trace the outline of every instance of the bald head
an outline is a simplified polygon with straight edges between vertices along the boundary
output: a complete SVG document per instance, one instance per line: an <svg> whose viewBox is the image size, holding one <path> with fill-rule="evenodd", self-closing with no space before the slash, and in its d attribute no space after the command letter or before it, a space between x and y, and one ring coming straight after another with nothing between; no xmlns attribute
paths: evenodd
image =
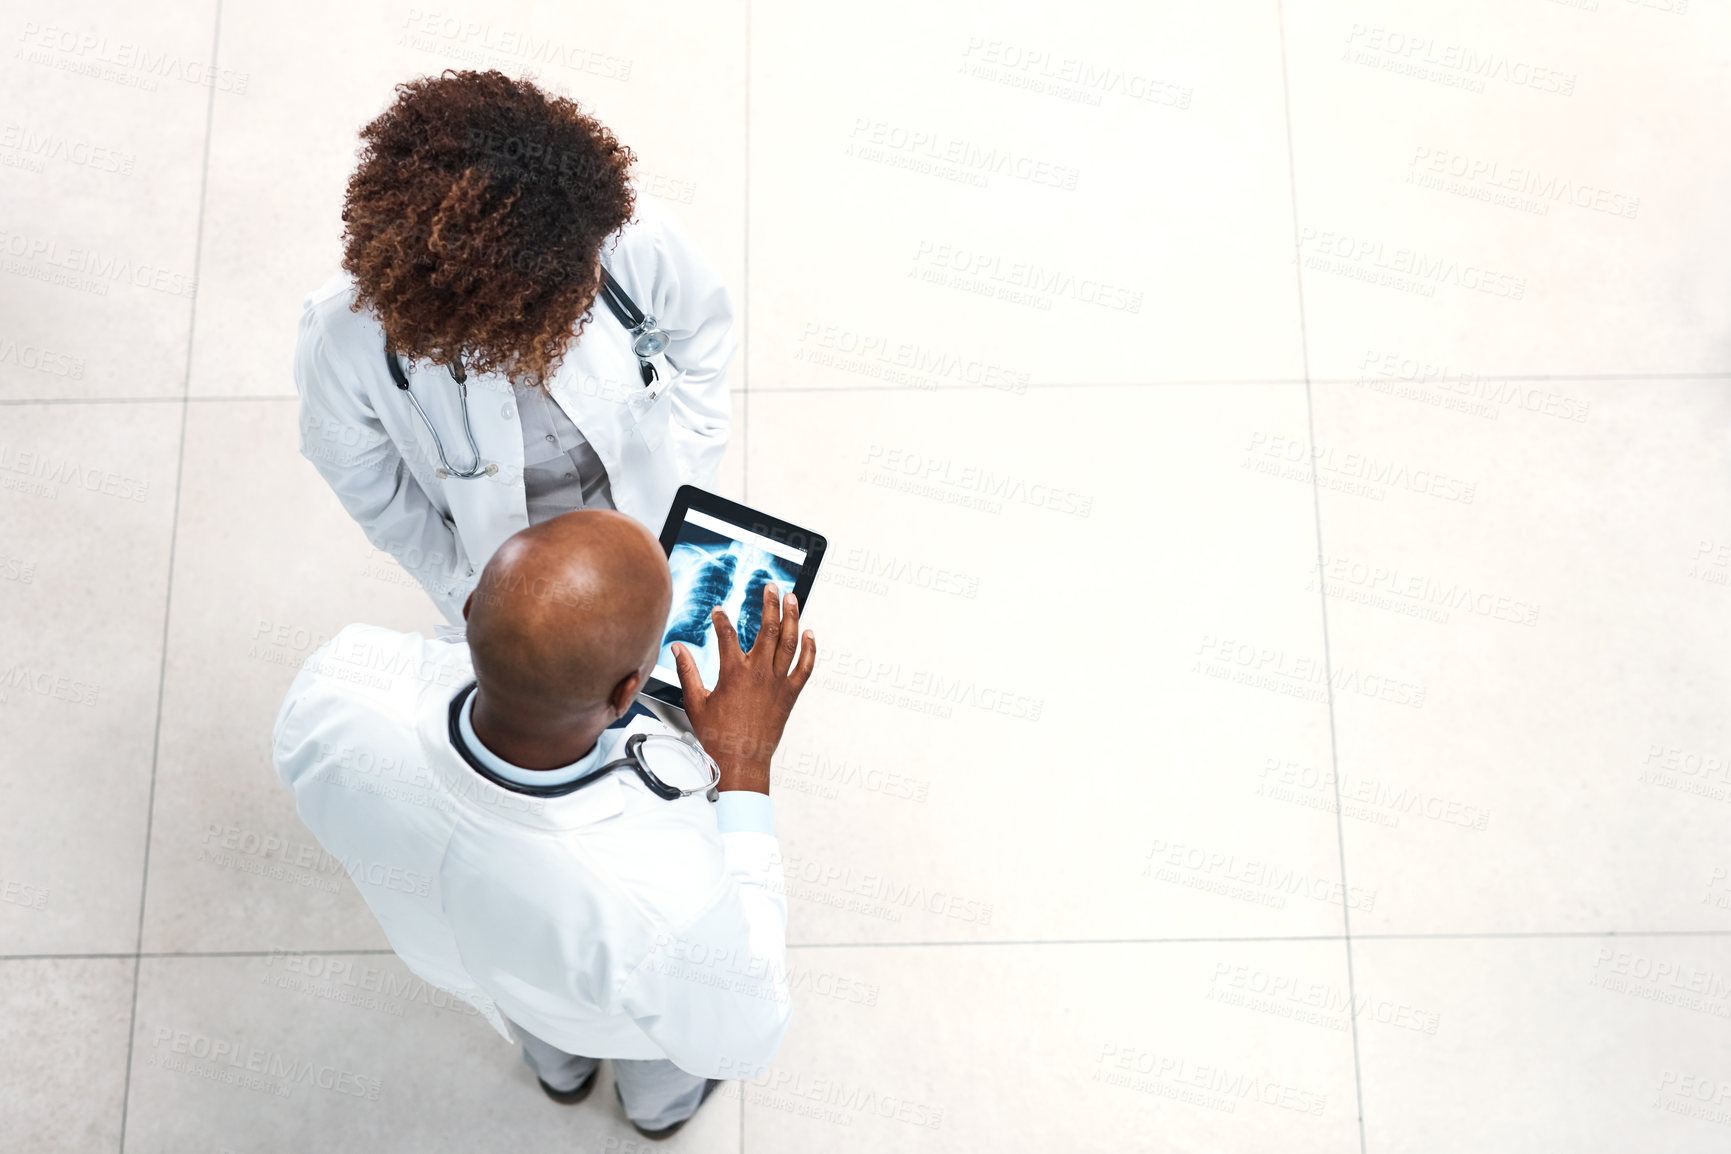
<svg viewBox="0 0 1731 1154"><path fill-rule="evenodd" d="M486 565L467 611L467 635L480 692L515 723L533 729L570 724L605 708L623 681L652 667L671 602L671 583L665 557L656 539L635 520L613 511L581 510L539 524L509 537Z"/></svg>

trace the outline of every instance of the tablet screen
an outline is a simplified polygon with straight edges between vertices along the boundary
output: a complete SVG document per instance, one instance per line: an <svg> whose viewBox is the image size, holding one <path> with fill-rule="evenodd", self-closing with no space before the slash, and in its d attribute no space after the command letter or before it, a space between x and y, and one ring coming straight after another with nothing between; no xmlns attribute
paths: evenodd
<svg viewBox="0 0 1731 1154"><path fill-rule="evenodd" d="M671 645L680 641L692 652L705 688L714 688L719 667L717 639L711 617L711 610L721 607L735 627L742 647L749 652L760 624L765 584L775 583L782 597L795 590L796 580L807 557L806 550L754 533L696 508L688 508L680 525L668 558L673 587L672 608L657 660L655 676L674 686L680 684Z"/></svg>

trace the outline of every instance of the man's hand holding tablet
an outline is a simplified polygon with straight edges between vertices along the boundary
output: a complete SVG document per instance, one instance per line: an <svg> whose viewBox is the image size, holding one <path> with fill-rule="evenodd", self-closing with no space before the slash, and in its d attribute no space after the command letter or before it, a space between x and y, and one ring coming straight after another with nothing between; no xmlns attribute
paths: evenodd
<svg viewBox="0 0 1731 1154"><path fill-rule="evenodd" d="M719 670L713 690L705 688L694 657L681 641L671 645L683 694L685 712L701 745L720 767L719 791L745 790L769 794L771 759L792 709L812 672L817 658L814 633L799 634L799 601L792 593L781 599L774 584L764 587L761 622L749 653L742 651L736 631L723 610L716 608L711 615L718 643Z"/></svg>
<svg viewBox="0 0 1731 1154"><path fill-rule="evenodd" d="M794 597L803 610L828 544L823 536L797 525L688 485L679 488L660 536L673 584L673 598L660 649L643 695L663 705L683 708L682 674L674 658L675 645L683 646L704 686L715 688L723 646L713 622L715 609L725 610L731 627L728 645L734 655L754 646L769 586Z"/></svg>

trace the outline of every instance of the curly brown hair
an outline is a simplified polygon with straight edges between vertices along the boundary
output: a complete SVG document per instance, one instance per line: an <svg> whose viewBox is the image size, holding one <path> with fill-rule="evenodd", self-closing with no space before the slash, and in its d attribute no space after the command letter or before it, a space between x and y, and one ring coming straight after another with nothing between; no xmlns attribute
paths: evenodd
<svg viewBox="0 0 1731 1154"><path fill-rule="evenodd" d="M603 240L630 220L636 203L627 175L635 155L576 103L495 71L451 71L398 85L395 103L362 130L359 165L349 180L344 205L343 267L357 280L356 308L375 311L392 348L406 357L446 364L461 354L466 368L544 383L575 339L600 287L599 256Z"/></svg>

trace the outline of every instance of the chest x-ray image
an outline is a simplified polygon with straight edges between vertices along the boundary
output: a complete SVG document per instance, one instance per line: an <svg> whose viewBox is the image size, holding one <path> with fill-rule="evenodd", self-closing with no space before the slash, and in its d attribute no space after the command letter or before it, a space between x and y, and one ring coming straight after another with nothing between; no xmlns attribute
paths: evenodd
<svg viewBox="0 0 1731 1154"><path fill-rule="evenodd" d="M718 606L734 621L741 647L749 652L760 623L764 586L774 581L782 595L792 591L802 561L777 556L756 545L745 543L687 521L682 526L669 559L673 590L673 606L656 665L661 669L675 669L671 645L680 641L691 650L705 686L713 688L719 668L719 654L711 613Z"/></svg>

